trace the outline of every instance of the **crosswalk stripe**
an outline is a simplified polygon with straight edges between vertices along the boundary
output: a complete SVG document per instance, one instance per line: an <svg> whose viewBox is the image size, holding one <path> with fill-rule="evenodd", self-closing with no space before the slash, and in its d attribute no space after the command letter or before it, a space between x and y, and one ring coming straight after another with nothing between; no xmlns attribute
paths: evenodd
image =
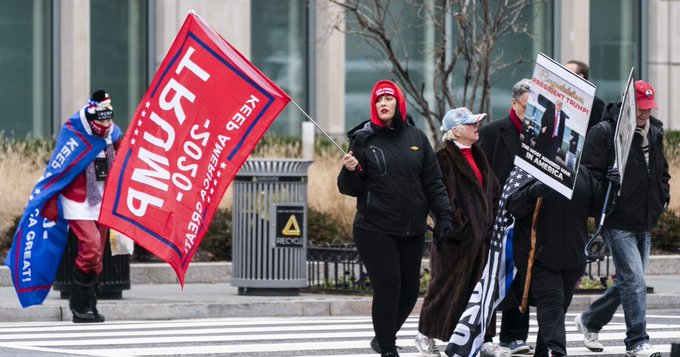
<svg viewBox="0 0 680 357"><path fill-rule="evenodd" d="M374 335L370 317L360 317L294 318L234 318L162 321L117 321L100 324L42 323L33 322L0 324L0 348L12 348L21 350L94 356L153 356L176 355L254 355L271 353L282 356L321 356L325 357L354 356L376 356L370 352L369 341ZM575 314L569 314L566 319L568 350L570 356L609 356L626 354L622 341L625 337L625 324L619 320L610 323L599 335L599 339L605 346L605 352L594 354L582 346L582 335L575 330L572 321ZM675 316L656 315L648 318L647 329L652 341L665 341L655 345L659 351L666 353L670 351L670 341L680 340L680 322L673 324ZM418 316L411 316L399 332L397 344L404 346L401 356L405 357L420 356L413 345L413 338L417 332ZM534 313L531 317L529 344L535 344L537 328ZM445 350L446 343L438 340L440 350Z"/></svg>
<svg viewBox="0 0 680 357"><path fill-rule="evenodd" d="M215 328L211 327L176 330L163 330L153 329L117 331L87 332L87 340L89 344L112 344L164 342L164 337L176 342L188 342L197 340L187 335L196 335L203 336L204 341L211 341L268 340L278 340L300 338L333 338L356 337L373 337L372 325L366 324L330 325L313 326L314 330L307 333L284 334L262 334L262 332L290 332L291 326L234 328ZM15 341L19 340L27 342L16 342L17 345L29 345L34 340L42 340L41 345L58 345L59 340L53 342L45 339L69 339L69 343L79 343L80 340L74 339L83 336L83 331L64 333L33 333L29 332L17 334L9 333L0 336L0 341ZM606 332L600 334L599 338L604 341L622 339L626 330L624 324L612 324L607 326ZM669 324L650 324L646 327L652 333L652 337L667 338L680 338L680 331L657 333L652 330L677 327L677 325ZM417 324L406 323L400 332L398 336L412 336L417 332ZM568 341L577 341L581 338L574 328L567 328L568 336ZM325 331L344 331L346 330L363 330L359 332L322 332ZM531 328L530 332L537 332L537 328ZM180 339L168 336L185 336ZM254 335L242 335L249 332ZM105 339L94 339L100 337Z"/></svg>
<svg viewBox="0 0 680 357"><path fill-rule="evenodd" d="M8 333L24 331L61 331L65 330L80 331L109 330L113 327L124 329L134 328L147 329L170 328L187 328L206 325L219 327L220 326L231 326L236 325L240 326L261 325L302 325L325 324L329 320L319 319L285 318L251 318L249 321L242 318L225 318L222 319L180 320L157 322L147 322L143 321L137 322L121 321L107 322L104 324L88 324L84 325L80 324L64 323L58 324L41 322L39 323L31 322L15 324L2 324L8 326L0 328L0 333ZM371 323L371 319L364 317L337 317L337 324L350 323ZM413 323L418 323L416 318ZM414 320L412 316L409 320Z"/></svg>
<svg viewBox="0 0 680 357"><path fill-rule="evenodd" d="M88 345L94 346L99 345L126 345L133 344L137 345L165 343L214 342L235 342L263 340L268 341L304 339L322 339L373 338L373 330L361 332L341 332L331 333L315 332L245 335L224 335L219 332L208 329L202 329L202 334L195 331L174 331L173 335L155 333L155 336L139 337L140 333L134 332L104 336L98 333L96 337L107 337L98 339L89 333L85 339L82 334L62 334L31 336L23 336L13 339L12 346L28 346L38 344L42 346L59 346ZM664 339L680 339L680 331L649 331L651 338ZM599 341L619 341L625 339L625 330L617 333L599 333ZM402 330L397 336L401 338L406 339L415 335L417 330ZM582 336L578 334L567 334L567 342L581 341ZM11 340L10 336L0 336L4 340ZM362 348L365 344L356 348Z"/></svg>

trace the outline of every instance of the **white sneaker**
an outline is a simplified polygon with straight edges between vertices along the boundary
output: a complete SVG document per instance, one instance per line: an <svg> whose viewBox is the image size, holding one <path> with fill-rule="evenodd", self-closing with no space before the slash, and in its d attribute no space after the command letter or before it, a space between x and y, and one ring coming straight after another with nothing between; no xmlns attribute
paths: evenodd
<svg viewBox="0 0 680 357"><path fill-rule="evenodd" d="M586 328L582 322L581 318L581 314L575 317L574 323L576 327L579 332L583 333L583 342L586 348L587 348L591 351L596 352L602 352L604 348L602 344L598 341L598 333L590 331Z"/></svg>
<svg viewBox="0 0 680 357"><path fill-rule="evenodd" d="M440 357L440 352L437 347L434 339L428 337L420 333L418 333L414 339L415 345L420 352L421 352L422 356L429 357Z"/></svg>
<svg viewBox="0 0 680 357"><path fill-rule="evenodd" d="M480 350L480 357L511 357L512 355L510 348L500 346L495 344L491 342L485 342L482 346Z"/></svg>
<svg viewBox="0 0 680 357"><path fill-rule="evenodd" d="M637 346L631 350L627 350L626 353L628 357L661 357L661 353L657 351L651 344L645 342Z"/></svg>

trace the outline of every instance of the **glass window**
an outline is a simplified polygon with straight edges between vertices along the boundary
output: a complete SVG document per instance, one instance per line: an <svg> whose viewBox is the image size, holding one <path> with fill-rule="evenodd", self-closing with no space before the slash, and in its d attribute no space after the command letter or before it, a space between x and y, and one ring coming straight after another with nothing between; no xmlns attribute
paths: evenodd
<svg viewBox="0 0 680 357"><path fill-rule="evenodd" d="M620 101L631 67L635 67L634 77L640 80L641 58L641 45L640 41L641 33L641 0L635 0L627 1L611 0L590 1L590 80L597 86L596 95L606 102L616 102ZM602 14L606 14L606 21L602 21Z"/></svg>
<svg viewBox="0 0 680 357"><path fill-rule="evenodd" d="M530 33L512 33L506 35L496 42L494 51L492 69L496 69L491 78L490 106L491 120L507 116L510 107L511 89L516 81L531 76L538 51L551 55L553 51L553 29L552 2L541 3L537 2L531 5L528 10L521 15L528 24ZM346 37L346 125L348 129L369 118L369 92L373 84L379 79L392 78L391 65L383 56L360 36L349 33ZM434 63L432 57L436 38L433 27L428 25L425 15L412 15L423 13L412 9L410 2L402 0L390 2L391 11L394 17L401 19L393 43L395 49L403 49L398 55L407 56L410 73L417 83L424 81L426 93L432 91L431 78L434 73ZM458 92L464 66L462 60L457 64L453 77L452 89ZM352 28L353 17L349 14L347 29ZM522 59L520 64L502 66L518 59ZM418 127L424 127L424 120L415 120ZM501 1L492 1L492 6L503 6ZM475 108L469 109L478 110L479 101ZM454 32L452 40L457 40ZM411 109L411 114L417 114ZM430 93L429 98L434 98ZM465 105L459 102L459 106Z"/></svg>
<svg viewBox="0 0 680 357"><path fill-rule="evenodd" d="M274 0L259 0L251 2L251 62L281 88L301 107L306 110L307 66L307 12L306 0L292 0L288 1ZM288 105L271 125L270 130L281 136L299 137L301 133L301 123L305 116L292 105Z"/></svg>
<svg viewBox="0 0 680 357"><path fill-rule="evenodd" d="M51 122L52 114L52 69L53 61L51 31L52 23L52 4L51 0L31 1L22 1L0 0L0 79L0 107L3 111L0 115L0 130L6 137L18 139L48 137L52 134Z"/></svg>
<svg viewBox="0 0 680 357"><path fill-rule="evenodd" d="M92 91L105 88L110 95L115 113L115 121L124 131L128 124L148 86L147 78L148 40L147 22L148 16L148 1L127 0L123 1L91 0L90 4L91 30L91 59L90 68L91 72L90 87Z"/></svg>
<svg viewBox="0 0 680 357"><path fill-rule="evenodd" d="M493 59L499 63L507 64L517 60L522 60L518 64L499 69L491 76L491 120L504 118L508 115L511 104L511 90L513 85L523 78L531 78L535 65L537 55L540 52L552 57L554 52L553 31L554 26L553 5L552 1L546 2L534 2L522 15L519 21L525 21L528 25L528 33L510 33L497 42ZM492 68L500 66L492 64Z"/></svg>
<svg viewBox="0 0 680 357"><path fill-rule="evenodd" d="M370 92L376 81L384 79L395 80L395 76L391 73L392 65L388 59L363 37L348 31L345 40L345 128L350 129L364 121L370 120ZM393 47L396 51L397 56L403 60L408 57L408 71L416 83L424 80L425 76L433 73L431 56L426 55L432 51L433 41L433 28L425 25L426 16L413 16L416 11L413 5L404 0L389 2L391 18L399 20L397 25L396 20L391 23L392 27L388 31L393 34ZM346 18L348 30L356 27L354 15L348 14ZM407 111L417 119L416 111L411 107ZM415 120L418 127L424 127L424 120Z"/></svg>

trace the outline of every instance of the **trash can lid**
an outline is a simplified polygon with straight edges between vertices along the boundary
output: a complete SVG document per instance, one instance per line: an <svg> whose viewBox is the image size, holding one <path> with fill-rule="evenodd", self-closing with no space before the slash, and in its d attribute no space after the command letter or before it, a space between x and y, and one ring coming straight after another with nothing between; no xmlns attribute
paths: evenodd
<svg viewBox="0 0 680 357"><path fill-rule="evenodd" d="M247 159L238 172L236 177L241 176L307 176L307 170L313 161L301 159Z"/></svg>

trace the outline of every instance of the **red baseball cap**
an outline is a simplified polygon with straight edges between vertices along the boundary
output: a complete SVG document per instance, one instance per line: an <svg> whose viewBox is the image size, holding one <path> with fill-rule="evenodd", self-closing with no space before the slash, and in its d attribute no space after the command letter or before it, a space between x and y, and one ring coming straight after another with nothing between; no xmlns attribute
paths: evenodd
<svg viewBox="0 0 680 357"><path fill-rule="evenodd" d="M654 109L658 109L658 105L655 101L655 91L653 87L648 83L639 79L635 84L636 99L637 107L642 110Z"/></svg>

